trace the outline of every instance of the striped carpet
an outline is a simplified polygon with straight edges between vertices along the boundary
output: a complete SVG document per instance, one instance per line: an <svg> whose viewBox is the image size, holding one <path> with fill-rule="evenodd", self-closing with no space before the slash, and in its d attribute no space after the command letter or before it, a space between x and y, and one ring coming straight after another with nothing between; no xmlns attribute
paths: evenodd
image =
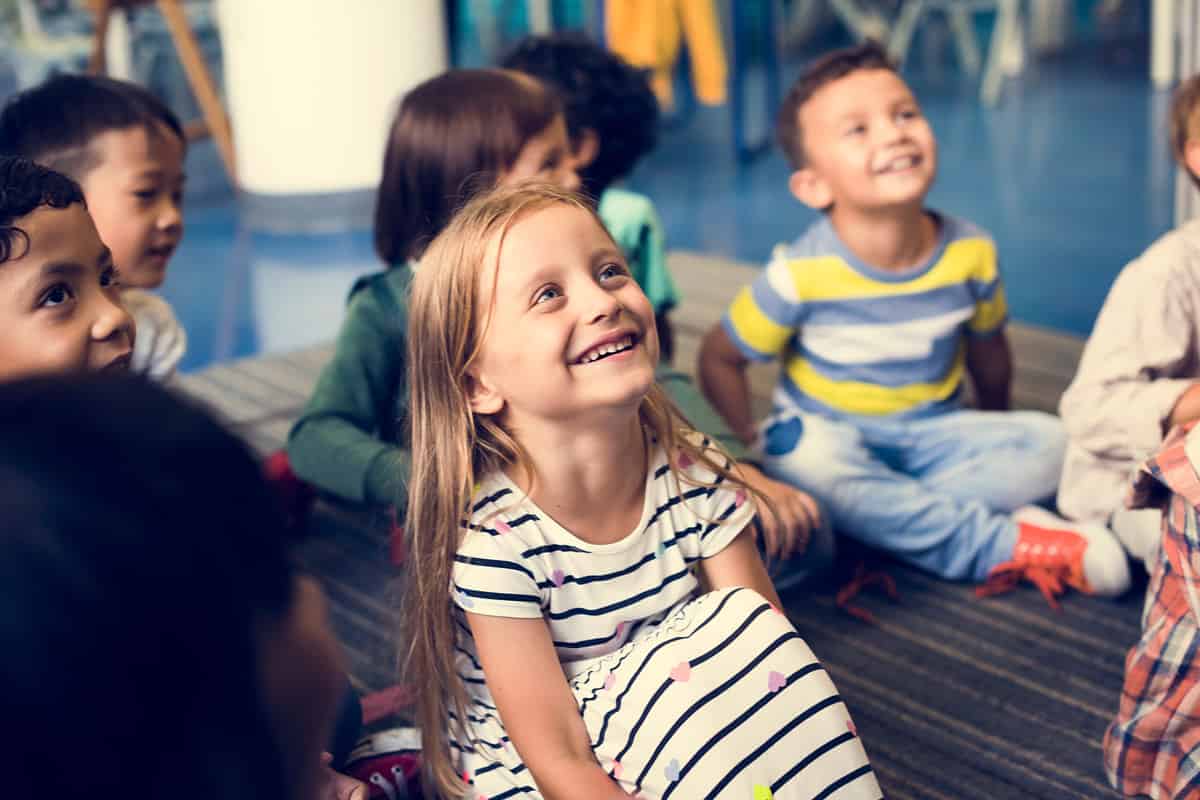
<svg viewBox="0 0 1200 800"><path fill-rule="evenodd" d="M898 603L870 589L856 602L878 619L872 626L835 609L834 583L798 589L783 598L790 617L828 669L847 702L888 798L941 800L972 798L1116 798L1105 784L1099 742L1119 696L1124 655L1139 631L1140 588L1117 602L1068 595L1061 612L1054 612L1031 587L998 598L976 599L970 587L942 582L890 562L885 568L898 581ZM329 597L332 620L344 645L355 686L364 693L396 682L396 602L400 577L388 561L387 523L379 516L321 502L314 513L301 555L305 565L322 580ZM222 364L182 379L183 390L211 406L261 454L280 448L330 349L321 347L296 353ZM1019 405L1052 409L1078 355L1078 343L1047 332L1013 326ZM677 321L681 365L689 365L705 319L716 319L732 287L752 272L739 265L674 254L672 266L684 290L701 301ZM771 375L755 378L756 407L765 403Z"/></svg>

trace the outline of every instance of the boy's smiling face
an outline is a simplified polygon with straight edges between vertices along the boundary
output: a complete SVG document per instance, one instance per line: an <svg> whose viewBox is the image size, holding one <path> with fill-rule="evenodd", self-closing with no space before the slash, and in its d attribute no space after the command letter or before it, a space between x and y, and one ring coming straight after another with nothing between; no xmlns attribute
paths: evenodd
<svg viewBox="0 0 1200 800"><path fill-rule="evenodd" d="M121 304L115 272L108 248L104 246L86 209L77 202L61 210L43 205L12 223L26 235L15 234L11 244L15 256L0 264L0 350L0 381L33 374L127 369L132 352L135 326Z"/></svg>
<svg viewBox="0 0 1200 800"><path fill-rule="evenodd" d="M121 271L124 286L152 289L163 283L168 261L181 240L183 232L182 208L184 144L174 132L160 124L150 129L141 125L108 131L96 137L89 145L97 154L100 162L79 180L91 214L102 239L111 248L114 261Z"/></svg>
<svg viewBox="0 0 1200 800"><path fill-rule="evenodd" d="M933 133L910 89L896 73L885 69L857 70L818 89L799 110L805 165L792 174L790 185L794 195L806 204L821 210L831 207L869 212L923 203L936 174L936 144Z"/></svg>

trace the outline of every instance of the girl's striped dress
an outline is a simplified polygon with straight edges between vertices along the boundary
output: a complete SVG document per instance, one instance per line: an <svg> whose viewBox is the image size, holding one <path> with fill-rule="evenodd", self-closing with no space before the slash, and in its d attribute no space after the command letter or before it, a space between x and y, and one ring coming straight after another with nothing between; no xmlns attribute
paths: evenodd
<svg viewBox="0 0 1200 800"><path fill-rule="evenodd" d="M481 482L454 571L459 670L471 697L466 741L451 742L470 785L470 799L541 798L531 774L508 738L485 681L463 612L519 618L540 618L546 621L601 766L629 793L645 798L743 798L747 800L824 798L877 800L882 795L851 719L828 675L784 615L759 595L745 588L699 594L696 563L723 550L751 520L755 509L740 489L682 484L667 465L666 453L657 449L647 478L642 518L635 529L615 543L597 546L580 540L540 510L502 473ZM684 458L683 470L700 483L712 483L714 475Z"/></svg>

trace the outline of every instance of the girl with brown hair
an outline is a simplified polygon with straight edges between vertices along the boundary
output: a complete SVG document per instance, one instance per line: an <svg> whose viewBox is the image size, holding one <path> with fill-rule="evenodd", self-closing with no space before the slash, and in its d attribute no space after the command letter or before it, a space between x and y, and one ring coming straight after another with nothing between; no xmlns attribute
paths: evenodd
<svg viewBox="0 0 1200 800"><path fill-rule="evenodd" d="M388 269L358 281L352 289L333 359L324 369L306 408L289 435L288 456L296 475L328 493L355 503L391 507L402 494L407 481L409 454L402 437L407 413L406 345L408 285L426 247L474 191L537 177L571 190L579 185L570 156L560 101L537 80L516 72L494 69L453 69L418 86L403 98L393 123L385 156L375 215L375 248Z"/></svg>
<svg viewBox="0 0 1200 800"><path fill-rule="evenodd" d="M818 661L783 614L749 528L756 506L736 467L719 447L689 428L653 378L659 354L653 310L590 204L549 184L526 184L472 200L428 249L412 287L410 337L413 467L406 526L412 556L405 611L409 677L419 689L418 711L429 783L441 797L630 797L879 798L881 793L845 708Z"/></svg>

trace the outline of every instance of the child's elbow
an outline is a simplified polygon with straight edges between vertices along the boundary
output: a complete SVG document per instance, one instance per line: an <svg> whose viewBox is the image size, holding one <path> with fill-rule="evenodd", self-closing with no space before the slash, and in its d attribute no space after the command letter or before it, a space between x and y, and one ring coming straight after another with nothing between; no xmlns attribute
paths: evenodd
<svg viewBox="0 0 1200 800"><path fill-rule="evenodd" d="M704 336L701 343L699 359L701 370L713 366L732 367L740 370L747 362L746 358L732 341L722 323L716 323Z"/></svg>

